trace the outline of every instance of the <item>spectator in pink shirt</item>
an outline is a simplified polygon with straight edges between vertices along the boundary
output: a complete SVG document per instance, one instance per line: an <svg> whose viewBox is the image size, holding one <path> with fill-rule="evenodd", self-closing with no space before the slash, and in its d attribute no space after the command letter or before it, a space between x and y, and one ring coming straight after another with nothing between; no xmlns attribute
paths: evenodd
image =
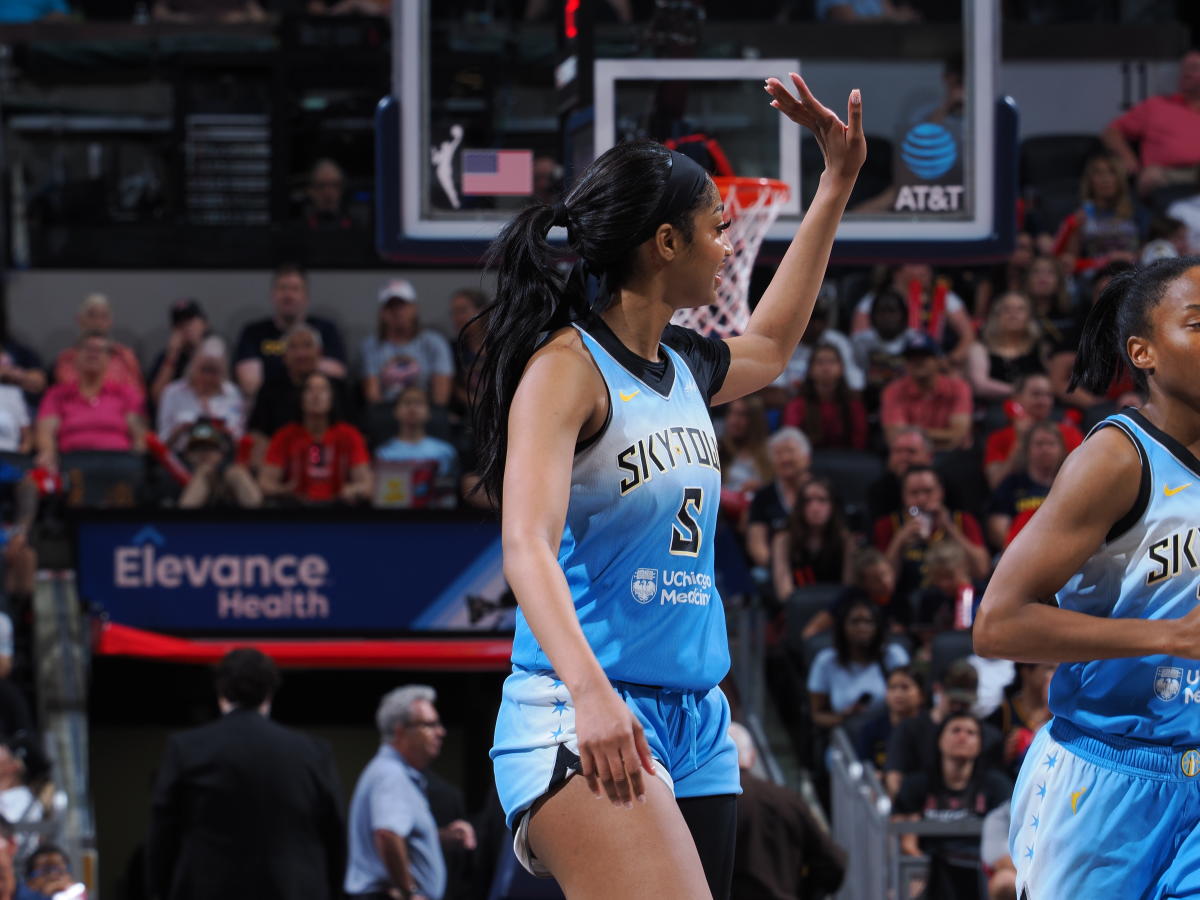
<svg viewBox="0 0 1200 900"><path fill-rule="evenodd" d="M1120 160L1126 170L1136 176L1139 193L1145 196L1162 187L1179 184L1198 184L1197 168L1200 164L1200 51L1190 50L1181 59L1178 93L1155 96L1141 102L1111 122L1101 135L1103 142ZM1134 152L1131 142L1139 143L1138 154Z"/></svg>
<svg viewBox="0 0 1200 900"><path fill-rule="evenodd" d="M942 374L940 360L941 350L936 341L922 332L910 332L905 338L903 349L906 374L894 380L883 390L881 398L881 419L889 444L897 432L908 426L921 426L929 436L936 450L941 451L970 447L973 406L970 385L958 375Z"/></svg>
<svg viewBox="0 0 1200 900"><path fill-rule="evenodd" d="M131 349L110 339L110 334L113 324L113 314L109 300L104 294L92 293L85 298L76 317L82 335L97 334L109 340L110 357L105 380L126 386L136 395L139 404L145 400L145 387L137 357ZM78 341L75 346L64 349L55 360L53 373L55 382L59 384L73 384L77 378L76 356L80 348Z"/></svg>
<svg viewBox="0 0 1200 900"><path fill-rule="evenodd" d="M78 341L74 357L76 376L70 383L57 383L47 391L38 410L36 433L37 464L51 470L57 470L59 454L84 450L128 451L143 452L145 428L142 412L142 399L126 383L106 377L111 364L111 342L103 333L87 333Z"/></svg>

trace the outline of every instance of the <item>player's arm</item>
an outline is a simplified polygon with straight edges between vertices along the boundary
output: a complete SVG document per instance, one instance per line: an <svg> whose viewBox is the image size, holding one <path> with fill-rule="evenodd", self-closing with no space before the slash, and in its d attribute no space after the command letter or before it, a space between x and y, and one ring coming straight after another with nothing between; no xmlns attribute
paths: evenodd
<svg viewBox="0 0 1200 900"><path fill-rule="evenodd" d="M608 407L598 410L595 369L578 351L565 343L554 343L537 352L522 377L510 407L502 509L504 574L530 627L574 702L581 771L597 797L602 787L614 804L645 797L639 764L652 774L654 765L641 726L612 687L583 633L566 580L557 559L567 513L575 448L585 424L602 422Z"/></svg>
<svg viewBox="0 0 1200 900"><path fill-rule="evenodd" d="M826 164L816 193L789 248L752 315L745 334L728 339L731 363L721 389L712 400L713 405L728 402L769 385L784 369L806 327L824 276L836 231L866 153L858 91L852 92L847 125L813 96L799 75L790 76L799 94L798 100L776 79L768 79L766 88L773 98L772 105L793 121L810 129L824 153Z"/></svg>
<svg viewBox="0 0 1200 900"><path fill-rule="evenodd" d="M1101 429L1068 457L1043 504L1003 555L985 593L973 630L974 649L980 656L1009 658L1021 662L1065 662L1161 654L1194 656L1200 626L1194 613L1180 621L1098 617L1037 602L1056 593L1105 540L1110 530L1136 503L1141 477L1141 464L1137 450L1117 427Z"/></svg>

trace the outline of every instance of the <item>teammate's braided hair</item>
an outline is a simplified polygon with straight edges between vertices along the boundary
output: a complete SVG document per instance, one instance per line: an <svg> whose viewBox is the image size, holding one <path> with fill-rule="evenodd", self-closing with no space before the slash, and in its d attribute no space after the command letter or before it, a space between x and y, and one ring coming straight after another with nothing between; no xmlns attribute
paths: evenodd
<svg viewBox="0 0 1200 900"><path fill-rule="evenodd" d="M1103 394L1120 372L1122 362L1129 367L1136 389L1144 395L1147 389L1146 371L1133 366L1128 355L1127 344L1130 337L1147 335L1150 328L1149 313L1163 300L1168 286L1192 268L1200 265L1200 257L1180 257L1159 260L1142 267L1134 268L1114 276L1090 310L1083 327L1068 390L1079 386L1094 394Z"/></svg>
<svg viewBox="0 0 1200 900"><path fill-rule="evenodd" d="M496 300L471 321L483 323L484 336L470 376L474 387L472 410L481 487L490 501L499 506L507 444L506 430L509 407L526 364L547 333L567 324L588 308L583 277L567 279L558 268L567 256L577 256L587 271L603 286L596 303L603 304L633 275L636 249L664 222L673 225L689 243L692 238L692 215L704 196L707 179L692 196L672 205L671 212L659 221L653 221L667 192L676 155L654 141L622 142L604 153L587 169L558 206L535 203L514 216L489 249L486 263L497 272ZM562 252L549 243L547 235L554 224L567 228L569 253Z"/></svg>

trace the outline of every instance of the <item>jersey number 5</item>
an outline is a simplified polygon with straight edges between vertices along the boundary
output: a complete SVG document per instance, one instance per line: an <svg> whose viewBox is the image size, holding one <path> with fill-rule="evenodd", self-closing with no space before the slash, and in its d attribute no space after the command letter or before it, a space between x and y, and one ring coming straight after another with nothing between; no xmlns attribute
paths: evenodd
<svg viewBox="0 0 1200 900"><path fill-rule="evenodd" d="M696 557L699 553L702 537L702 532L695 518L701 513L703 502L703 489L698 487L685 487L683 491L683 498L672 527L670 554Z"/></svg>

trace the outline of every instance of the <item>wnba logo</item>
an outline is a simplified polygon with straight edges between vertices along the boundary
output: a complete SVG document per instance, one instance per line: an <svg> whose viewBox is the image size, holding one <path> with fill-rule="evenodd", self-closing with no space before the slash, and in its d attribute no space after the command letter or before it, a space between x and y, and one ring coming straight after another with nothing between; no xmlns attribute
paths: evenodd
<svg viewBox="0 0 1200 900"><path fill-rule="evenodd" d="M637 568L631 580L631 592L635 600L640 604L648 604L657 592L657 568Z"/></svg>

